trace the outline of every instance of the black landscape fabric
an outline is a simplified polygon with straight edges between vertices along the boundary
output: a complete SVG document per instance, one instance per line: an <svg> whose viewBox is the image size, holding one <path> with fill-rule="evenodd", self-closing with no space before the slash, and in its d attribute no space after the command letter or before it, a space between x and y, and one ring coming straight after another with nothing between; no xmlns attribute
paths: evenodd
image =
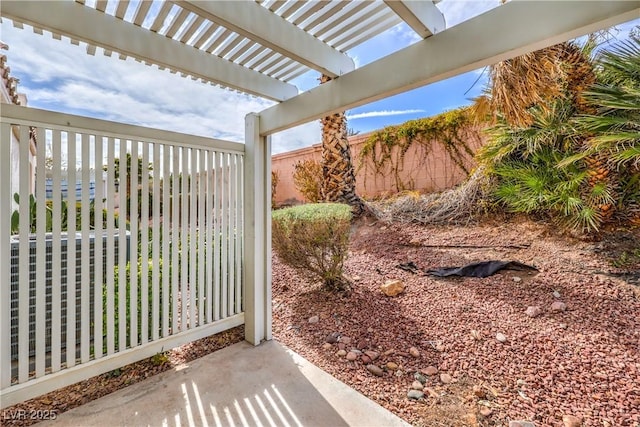
<svg viewBox="0 0 640 427"><path fill-rule="evenodd" d="M498 261L492 260L469 264L461 267L448 267L425 271L425 273L434 276L443 277L452 276L475 277L483 278L490 276L503 269L522 270L537 270L536 268L516 261Z"/></svg>

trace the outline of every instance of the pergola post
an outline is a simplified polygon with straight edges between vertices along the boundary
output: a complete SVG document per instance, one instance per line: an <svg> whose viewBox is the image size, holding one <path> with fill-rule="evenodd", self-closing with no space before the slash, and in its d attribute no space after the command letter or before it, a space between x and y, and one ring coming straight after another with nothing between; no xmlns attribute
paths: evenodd
<svg viewBox="0 0 640 427"><path fill-rule="evenodd" d="M255 345L272 338L271 281L271 145L270 136L263 137L259 136L260 118L259 114L251 113L246 116L245 121L244 191L244 256L243 260L244 286L245 340Z"/></svg>

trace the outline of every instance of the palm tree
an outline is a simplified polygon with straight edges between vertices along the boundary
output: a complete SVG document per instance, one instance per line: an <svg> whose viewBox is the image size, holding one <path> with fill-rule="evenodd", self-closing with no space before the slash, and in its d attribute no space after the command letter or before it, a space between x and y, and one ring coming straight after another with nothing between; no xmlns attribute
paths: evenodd
<svg viewBox="0 0 640 427"><path fill-rule="evenodd" d="M577 123L580 130L588 136L585 153L578 157L591 158L595 156L606 157L612 167L619 172L621 194L619 200L620 207L627 212L633 222L640 224L640 34L632 34L629 39L618 43L608 50L603 51L597 59L598 82L585 92L585 99L592 107L592 114L585 114L578 118Z"/></svg>
<svg viewBox="0 0 640 427"><path fill-rule="evenodd" d="M571 42L562 43L502 62L491 67L490 84L485 94L477 100L475 109L477 114L499 124L492 134L503 132L500 143L489 150L499 149L503 152L507 151L517 158L526 159L528 155L541 163L537 167L555 168L566 160L555 156L538 156L531 149L541 149L550 146L544 141L535 138L544 138L548 133L541 124L553 123L560 119L565 120L567 125L575 115L594 113L593 105L586 98L585 91L596 82L596 76L590 54L596 46L596 36L591 36L583 47ZM610 164L602 153L595 152L581 158L586 174L586 180L582 190L580 209L570 209L565 212L569 218L578 212L582 214L588 213L588 218L572 219L574 224L580 224L587 229L597 229L601 223L609 221L614 213L613 201L616 197L616 181ZM562 151L566 157L572 157L586 146L587 137L583 134L576 134L570 126L563 126L561 140L563 144L571 144ZM529 171L525 164L511 164L509 175L513 173L521 166L524 180ZM499 166L499 157L491 162ZM522 145L523 136L527 141L526 147ZM485 154L485 162L490 156Z"/></svg>
<svg viewBox="0 0 640 427"><path fill-rule="evenodd" d="M330 202L338 202L350 205L355 216L361 216L366 210L364 202L356 193L355 170L352 161L348 138L347 120L344 112L340 112L321 118L322 132L322 189L321 193L323 200ZM321 85L331 80L329 76L323 75L320 80Z"/></svg>

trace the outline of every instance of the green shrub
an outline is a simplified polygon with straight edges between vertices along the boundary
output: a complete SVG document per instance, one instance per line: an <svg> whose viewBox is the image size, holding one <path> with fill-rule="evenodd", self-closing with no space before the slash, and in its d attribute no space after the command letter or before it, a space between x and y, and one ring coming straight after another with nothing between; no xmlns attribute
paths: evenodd
<svg viewBox="0 0 640 427"><path fill-rule="evenodd" d="M273 246L280 259L286 264L291 266L311 279L320 279L329 289L343 290L348 286L348 282L343 276L343 264L347 254L351 219L352 215L350 206L343 204L327 203L325 204L308 204L280 210L273 212L273 224L272 228Z"/></svg>
<svg viewBox="0 0 640 427"><path fill-rule="evenodd" d="M143 263L138 259L137 266L134 270L137 274L137 278L138 288L136 293L137 307L137 339L139 343L142 338L142 316L146 315L148 320L148 326L147 333L150 340L153 335L153 314L152 310L153 296L153 260L149 259L147 263L148 279L147 283L142 283L142 275ZM129 261L126 265L126 272L125 276L126 280L126 329L127 335L125 338L127 347L131 339L131 264ZM119 266L115 266L113 271L114 287L114 319L115 345L117 349L119 345L119 291ZM159 307L163 307L163 298L168 298L171 302L171 292L165 297L162 291L162 270L163 260L160 258L158 269L158 293ZM103 286L103 333L106 338L107 326L107 289L106 280ZM142 312L142 293L146 289L148 301L148 311L146 314ZM162 326L162 314L158 321L158 325ZM169 323L171 323L172 313L166 313L169 317Z"/></svg>

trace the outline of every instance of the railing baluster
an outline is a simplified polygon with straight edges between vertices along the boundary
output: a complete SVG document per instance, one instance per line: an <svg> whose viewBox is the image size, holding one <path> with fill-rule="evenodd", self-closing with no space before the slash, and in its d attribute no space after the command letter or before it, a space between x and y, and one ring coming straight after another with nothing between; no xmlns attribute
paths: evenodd
<svg viewBox="0 0 640 427"><path fill-rule="evenodd" d="M132 348L138 345L138 270L138 231L139 227L138 220L138 179L139 175L138 166L138 141L131 139L131 163L129 177L129 186L127 187L130 195L130 212L129 216L130 232L129 256L130 270L129 308L130 314L129 325L130 323L130 335L129 339L130 347Z"/></svg>
<svg viewBox="0 0 640 427"><path fill-rule="evenodd" d="M148 274L149 270L148 266L149 254L149 171L149 144L146 142L142 142L141 180L142 182L141 195L141 224L140 228L141 240L141 268L140 292L141 298L141 343L144 344L148 342L149 338L149 278Z"/></svg>
<svg viewBox="0 0 640 427"><path fill-rule="evenodd" d="M36 134L40 137L40 143L36 145L36 183L35 187L36 213L36 254L35 311L35 374L36 378L44 375L45 367L45 354L46 342L45 338L46 324L46 301L47 281L45 276L46 258L46 244L45 240L46 224L45 160L46 137L44 128L37 128Z"/></svg>
<svg viewBox="0 0 640 427"><path fill-rule="evenodd" d="M170 219L170 208L169 199L170 178L169 171L170 166L169 145L161 145L162 152L161 156L163 160L162 177L162 257L163 261L162 268L162 337L169 336L170 304L171 301L169 285L170 279L170 262L171 258L169 249L170 245L170 235L169 231Z"/></svg>
<svg viewBox="0 0 640 427"><path fill-rule="evenodd" d="M66 310L66 338L65 359L67 368L75 366L76 360L76 297L77 275L76 244L76 233L77 229L76 218L77 213L76 198L76 170L77 166L76 151L76 132L67 132L67 139L68 154L67 159L67 222L68 228L67 232L66 293L66 298L65 302Z"/></svg>
<svg viewBox="0 0 640 427"><path fill-rule="evenodd" d="M172 171L171 202L171 207L172 211L171 218L172 231L171 235L172 239L171 251L172 277L172 281L171 285L172 291L172 334L176 334L179 331L178 326L179 315L178 306L180 283L179 285L179 276L180 272L178 267L179 263L179 209L180 199L179 176L180 148L175 146L171 148L173 164Z"/></svg>
<svg viewBox="0 0 640 427"><path fill-rule="evenodd" d="M228 317L228 298L229 292L228 269L228 236L229 192L229 155L226 153L222 153L221 178L221 189L220 193L221 205L221 226L222 230L221 235L221 273L222 307L221 314L222 318Z"/></svg>
<svg viewBox="0 0 640 427"><path fill-rule="evenodd" d="M223 153L214 153L214 163L215 167L214 182L214 191L215 195L214 202L214 210L215 214L214 221L214 243L213 243L214 257L214 320L219 320L221 317L222 302L226 295L222 295L221 282L221 251L222 241L221 237L222 205L221 183L224 176L222 172L222 163Z"/></svg>
<svg viewBox="0 0 640 427"><path fill-rule="evenodd" d="M103 150L104 138L96 134L94 142L95 146L94 153L94 178L95 182L94 205L94 281L93 289L94 289L93 350L95 359L101 358L103 354L103 299L104 271L103 266L104 252L103 213L104 207L103 200L104 196L103 192L104 188L103 169Z"/></svg>
<svg viewBox="0 0 640 427"><path fill-rule="evenodd" d="M236 154L237 172L236 201L236 210L235 214L236 228L235 237L236 247L236 253L235 257L236 263L235 269L236 273L236 289L235 302L236 306L235 313L241 313L243 309L242 304L243 297L242 296L242 264L243 220L244 216L243 207L243 173L244 175L243 167L242 156ZM270 265L270 260L268 262Z"/></svg>
<svg viewBox="0 0 640 427"><path fill-rule="evenodd" d="M127 262L127 241L126 237L127 203L127 140L122 137L119 141L119 175L118 180L119 184L118 189L119 200L118 231L118 301L118 352L124 351L127 347L127 342L126 338L127 330L127 309L126 305L127 299L127 276L126 272Z"/></svg>
<svg viewBox="0 0 640 427"><path fill-rule="evenodd" d="M189 223L190 227L189 242L189 261L190 265L189 272L189 329L196 327L196 314L197 290L197 276L196 272L197 262L196 244L197 240L196 235L197 231L196 226L197 216L197 209L196 205L197 199L196 185L197 177L197 150L191 148L189 177L190 179L189 194L190 210Z"/></svg>
<svg viewBox="0 0 640 427"><path fill-rule="evenodd" d="M80 357L81 363L85 363L89 360L90 354L90 280L90 206L89 194L90 176L89 147L89 135L82 133L81 142L81 239L81 257L80 310Z"/></svg>
<svg viewBox="0 0 640 427"><path fill-rule="evenodd" d="M62 315L61 306L62 285L61 282L62 256L61 252L62 242L62 208L61 175L62 152L61 149L62 143L60 130L54 130L52 136L52 170L53 174L52 183L52 193L53 197L52 208L52 254L51 273L52 273L51 284L51 371L56 372L60 370L61 358Z"/></svg>
<svg viewBox="0 0 640 427"><path fill-rule="evenodd" d="M115 351L115 279L115 270L110 267L115 265L115 239L114 235L115 217L115 140L109 136L107 143L107 215L106 234L107 252L106 291L106 323L107 355L112 355ZM119 247L119 251L123 249Z"/></svg>
<svg viewBox="0 0 640 427"><path fill-rule="evenodd" d="M31 257L29 236L30 230L30 184L31 178L30 174L29 143L29 135L28 126L22 124L20 131L19 156L20 160L19 171L20 175L19 188L19 252L28 256L20 256L19 271L19 313L25 314L30 312L29 306L30 292L29 274ZM19 319L18 352L19 362L18 381L22 383L28 380L29 368L29 339L30 335L28 315L20 315Z"/></svg>
<svg viewBox="0 0 640 427"><path fill-rule="evenodd" d="M213 162L215 153L207 150L206 197L206 213L205 217L206 227L206 280L206 322L211 323L213 319L213 313L215 301L213 297L213 252L217 246L213 240L212 233L212 227L214 219L213 212L214 205L213 203L215 190L214 183L215 166Z"/></svg>
<svg viewBox="0 0 640 427"><path fill-rule="evenodd" d="M236 248L236 199L236 157L234 153L229 156L229 314L235 314L235 301L236 295L235 270L236 264L235 260Z"/></svg>
<svg viewBox="0 0 640 427"><path fill-rule="evenodd" d="M160 321L160 290L159 286L160 280L160 264L159 266L160 254L161 225L160 218L160 153L159 144L155 143L152 145L153 151L153 227L152 256L153 273L152 275L153 285L152 324L153 328L152 339L156 341L159 337Z"/></svg>
<svg viewBox="0 0 640 427"><path fill-rule="evenodd" d="M187 186L189 177L188 172L188 155L189 149L183 147L181 150L182 161L181 176L181 215L180 219L181 229L181 237L180 260L181 271L180 286L181 318L180 331L187 331L187 316L188 292L187 288L188 278L188 242L187 238L188 230L188 188Z"/></svg>
<svg viewBox="0 0 640 427"><path fill-rule="evenodd" d="M201 325L205 323L205 308L204 291L206 287L205 278L205 272L206 268L205 259L205 237L206 231L204 217L206 201L204 190L206 186L205 150L199 150L199 168L197 176L198 186L198 222L197 224L198 242L198 320L197 324Z"/></svg>

